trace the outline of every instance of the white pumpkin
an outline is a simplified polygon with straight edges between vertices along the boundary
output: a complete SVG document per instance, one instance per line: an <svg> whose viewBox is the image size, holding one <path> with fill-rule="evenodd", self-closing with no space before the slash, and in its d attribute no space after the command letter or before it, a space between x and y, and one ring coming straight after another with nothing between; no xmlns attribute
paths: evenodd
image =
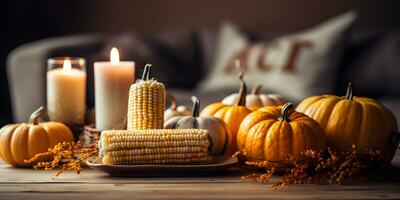
<svg viewBox="0 0 400 200"><path fill-rule="evenodd" d="M227 154L231 155L236 152L231 152L231 148L234 144L233 138L230 138L229 130L226 125L224 121L216 117L199 117L199 110L200 104L198 98L192 95L193 107L193 112L192 116L177 116L172 118L165 122L164 128L169 129L180 129L193 128L204 129L208 130L211 138L212 147L211 154L214 155L220 155Z"/></svg>
<svg viewBox="0 0 400 200"><path fill-rule="evenodd" d="M246 107L250 108L251 110L255 110L261 107L268 106L277 106L282 105L288 102L286 99L281 96L277 94L260 94L260 89L261 91L262 85L260 84L252 88L251 93L246 96ZM238 97L237 92L226 97L222 100L222 103L228 105L233 105Z"/></svg>
<svg viewBox="0 0 400 200"><path fill-rule="evenodd" d="M167 92L166 94L168 99L170 100L170 107L164 111L164 121L166 121L176 116L188 116L192 115L192 113L190 109L186 106L181 105L177 106L177 102L174 96Z"/></svg>

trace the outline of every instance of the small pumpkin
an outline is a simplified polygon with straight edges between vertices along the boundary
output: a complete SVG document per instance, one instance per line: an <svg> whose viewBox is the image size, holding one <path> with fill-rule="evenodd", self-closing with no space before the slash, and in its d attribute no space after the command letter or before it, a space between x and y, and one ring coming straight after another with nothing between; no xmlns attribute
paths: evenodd
<svg viewBox="0 0 400 200"><path fill-rule="evenodd" d="M367 149L374 150L378 150L386 154L391 161L399 144L398 124L392 112L377 101L371 98L354 96L353 86L350 82L347 87L347 92L345 96L326 95L309 97L301 102L295 110L302 112L319 122L321 126L324 130L328 139L328 145L335 150L341 151L350 149L353 144L359 149L363 150Z"/></svg>
<svg viewBox="0 0 400 200"><path fill-rule="evenodd" d="M326 147L326 139L322 129L316 121L304 114L294 111L292 103L288 103L283 106L267 106L253 112L246 117L241 124L239 130L237 137L237 142L238 150L244 154L248 160L254 160L283 161L288 155L299 156L302 151L307 150L320 150Z"/></svg>
<svg viewBox="0 0 400 200"><path fill-rule="evenodd" d="M262 86L263 85L259 84L252 88L251 93L246 96L246 106L250 108L250 109L254 111L261 107L268 106L278 106L287 103L287 100L281 96L277 94L260 94L260 93ZM232 105L233 105L238 96L237 92L224 98L222 101L223 104Z"/></svg>
<svg viewBox="0 0 400 200"><path fill-rule="evenodd" d="M235 143L231 134L224 121L216 117L212 117L208 116L199 117L199 111L200 103L197 97L192 96L193 106L192 116L177 116L170 119L165 123L164 128L169 129L181 128L182 129L190 128L207 129L211 138L212 146L212 155L216 155L229 154L231 155L237 150L232 148Z"/></svg>
<svg viewBox="0 0 400 200"><path fill-rule="evenodd" d="M240 89L238 93L239 97L234 105L228 105L221 103L215 103L211 104L204 108L200 114L200 116L212 116L217 117L223 120L227 125L232 135L233 141L236 141L236 137L240 124L245 117L252 111L244 105L246 105L246 85L243 80L243 73L240 73L238 77L241 84ZM234 149L236 150L236 145L234 145Z"/></svg>
<svg viewBox="0 0 400 200"><path fill-rule="evenodd" d="M170 102L170 107L164 111L164 121L166 121L176 116L188 116L192 115L192 113L190 109L186 106L181 105L177 106L177 102L175 97L171 94L167 92L166 95L168 100L169 98Z"/></svg>
<svg viewBox="0 0 400 200"><path fill-rule="evenodd" d="M52 148L57 144L61 142L71 142L75 140L70 129L64 124L57 122L50 122L38 123L39 118L44 114L45 110L42 106L40 108L32 113L30 117L29 123L13 124L7 125L0 129L0 157L6 162L14 166L28 166L23 160L28 160L39 153L47 152L48 148Z"/></svg>

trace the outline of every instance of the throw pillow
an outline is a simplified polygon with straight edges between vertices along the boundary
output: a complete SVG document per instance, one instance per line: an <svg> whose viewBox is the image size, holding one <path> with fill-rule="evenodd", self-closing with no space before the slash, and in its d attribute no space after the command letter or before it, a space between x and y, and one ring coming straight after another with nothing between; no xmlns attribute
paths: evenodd
<svg viewBox="0 0 400 200"><path fill-rule="evenodd" d="M245 80L249 85L263 84L266 89L283 95L293 100L300 100L308 96L319 93L331 91L336 77L335 76L338 69L337 65L340 57L345 30L349 27L356 17L355 12L348 12L325 22L308 30L293 34L279 37L271 41L252 42L232 24L223 24L219 36L219 43L217 47L216 58L208 76L200 83L200 91L208 91L237 88L239 84L236 78L237 70L235 66L235 61L240 59L242 70L246 71Z"/></svg>

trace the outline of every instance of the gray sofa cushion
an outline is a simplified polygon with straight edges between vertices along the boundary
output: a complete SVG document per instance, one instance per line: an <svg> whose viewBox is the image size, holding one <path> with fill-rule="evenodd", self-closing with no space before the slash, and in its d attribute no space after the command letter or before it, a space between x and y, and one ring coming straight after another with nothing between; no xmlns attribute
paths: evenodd
<svg viewBox="0 0 400 200"><path fill-rule="evenodd" d="M342 91L348 81L352 81L355 86L356 95L364 96L383 97L400 97L400 32L382 33L374 33L364 36L355 34L351 41L347 50L348 63L344 63L341 73L342 75L339 85L343 85L343 89L339 86L338 91Z"/></svg>
<svg viewBox="0 0 400 200"><path fill-rule="evenodd" d="M399 99L395 98L381 98L383 99L378 99L381 103L393 112L397 120L399 128L400 130L400 103Z"/></svg>

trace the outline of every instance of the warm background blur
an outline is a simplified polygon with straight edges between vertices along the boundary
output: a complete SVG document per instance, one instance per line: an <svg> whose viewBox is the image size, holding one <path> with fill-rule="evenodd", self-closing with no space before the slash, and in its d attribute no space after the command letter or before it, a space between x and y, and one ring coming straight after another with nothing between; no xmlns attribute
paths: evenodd
<svg viewBox="0 0 400 200"><path fill-rule="evenodd" d="M217 28L222 21L229 20L240 26L243 30L260 33L277 32L283 33L297 31L311 26L345 11L354 9L359 11L360 19L357 23L357 27L372 29L400 29L400 1L346 0L327 1L323 0L194 0L107 0L68 0L63 1L57 0L2 0L0 4L1 26L0 33L0 125L10 122L12 118L11 107L5 69L7 56L13 49L22 44L44 38L81 33L96 32L115 34L128 31L144 33L151 33L168 30L191 30L207 28Z"/></svg>

